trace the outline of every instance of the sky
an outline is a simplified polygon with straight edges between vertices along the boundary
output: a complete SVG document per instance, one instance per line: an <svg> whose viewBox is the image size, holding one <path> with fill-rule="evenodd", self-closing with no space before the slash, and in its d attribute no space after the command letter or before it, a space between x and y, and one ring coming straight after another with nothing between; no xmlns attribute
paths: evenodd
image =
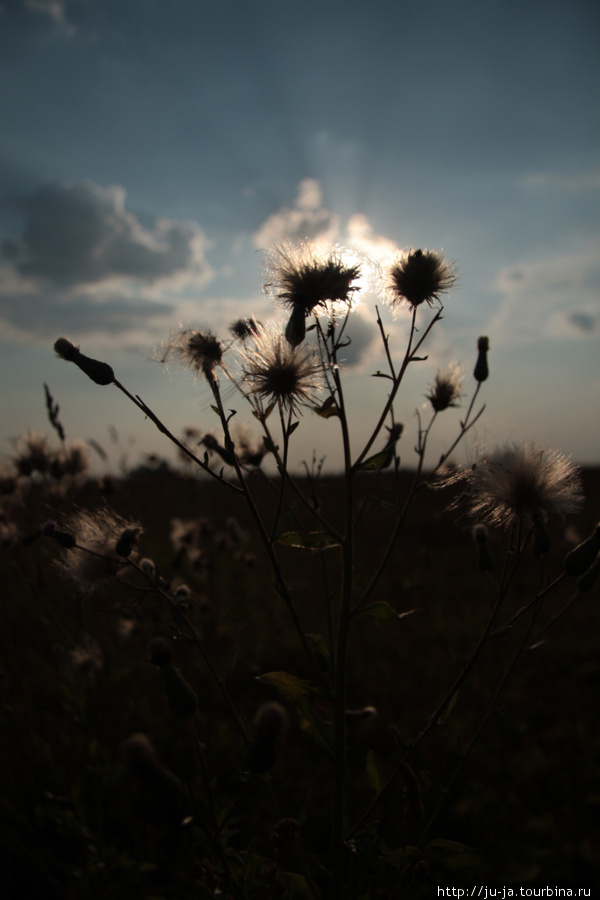
<svg viewBox="0 0 600 900"><path fill-rule="evenodd" d="M0 377L2 385L1 452L7 456L26 429L52 434L44 404L44 382L57 402L68 439L90 439L135 463L148 451L170 456L170 445L114 387L99 387L53 353L53 341L64 334L87 354L110 363L122 384L143 398L176 434L188 426L219 434L206 385L186 371L156 361L171 329L207 328L226 341L230 323L243 316L280 320L284 312L264 290L266 253L274 246L308 239L346 248L380 267L399 250L413 247L439 250L457 266L458 284L444 300L444 319L432 333L427 360L414 364L396 404L396 418L406 425L400 448L403 465L414 466L417 427L428 416L426 393L437 371L453 361L465 366L463 413L472 389L478 335L490 339L490 377L479 394L487 409L464 445L464 458L500 444L533 440L561 450L579 464L600 464L600 8L595 0L420 0L95 0L0 0ZM385 402L386 380L371 376L384 365L375 314L377 302L396 357L403 354L410 315L407 307L393 314L368 282L348 327L351 338L343 371L356 456ZM292 463L326 456L325 471L336 471L341 461L339 422L306 411L293 437ZM461 409L440 413L430 443L433 462L458 433ZM244 399L230 390L226 403L244 423L253 423Z"/></svg>

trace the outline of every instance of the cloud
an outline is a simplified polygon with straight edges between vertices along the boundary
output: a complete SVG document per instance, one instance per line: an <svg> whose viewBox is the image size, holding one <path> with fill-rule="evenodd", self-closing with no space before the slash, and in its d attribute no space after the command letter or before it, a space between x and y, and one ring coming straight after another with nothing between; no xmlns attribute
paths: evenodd
<svg viewBox="0 0 600 900"><path fill-rule="evenodd" d="M19 237L6 239L0 245L0 315L5 333L23 339L46 336L49 326L71 323L70 334L77 335L93 332L107 335L143 329L153 332L159 321L165 324L167 316L176 314L178 302L188 293L196 295L215 275L206 259L209 242L197 222L157 219L149 226L144 226L135 215L126 209L126 193L121 186L102 187L90 182L77 183L48 183L19 203L26 217L23 229Z"/></svg>
<svg viewBox="0 0 600 900"><path fill-rule="evenodd" d="M394 256L398 251L397 245L392 241L384 236L375 233L373 227L366 216L361 213L355 213L348 221L346 228L348 245L359 253L379 262L383 262Z"/></svg>
<svg viewBox="0 0 600 900"><path fill-rule="evenodd" d="M317 179L307 178L299 182L295 205L292 209L284 206L270 215L253 235L254 246L259 249L265 249L279 242L309 240L328 242L335 241L339 231L339 216L324 207L320 184Z"/></svg>
<svg viewBox="0 0 600 900"><path fill-rule="evenodd" d="M113 279L137 279L149 283L185 272L200 276L209 272L204 256L207 241L197 223L157 219L151 229L144 228L135 216L125 209L126 192L119 186L101 187L91 182L77 183L48 183L21 203L26 216L26 225L20 238L2 241L0 251L5 262L10 262L20 275L62 287L96 283Z"/></svg>
<svg viewBox="0 0 600 900"><path fill-rule="evenodd" d="M576 193L595 191L600 190L600 168L578 172L568 175L563 173L549 172L531 172L523 178L521 183L527 188L554 191L568 191Z"/></svg>
<svg viewBox="0 0 600 900"><path fill-rule="evenodd" d="M505 268L500 271L493 282L492 289L500 298L500 304L487 328L497 342L525 345L549 338L583 338L597 335L600 330L600 261L596 242L591 242L575 251L567 252Z"/></svg>

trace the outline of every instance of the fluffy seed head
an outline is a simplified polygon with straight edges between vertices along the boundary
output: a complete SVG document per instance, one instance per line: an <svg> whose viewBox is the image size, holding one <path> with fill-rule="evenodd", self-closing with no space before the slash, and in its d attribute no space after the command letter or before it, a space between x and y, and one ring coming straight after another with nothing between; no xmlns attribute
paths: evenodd
<svg viewBox="0 0 600 900"><path fill-rule="evenodd" d="M122 568L124 561L117 553L117 545L125 530L135 531L137 536L143 531L138 523L128 521L107 509L93 511L81 510L65 520L64 530L75 537L78 546L68 550L56 563L65 576L77 583L83 590L91 590L104 580L113 576Z"/></svg>
<svg viewBox="0 0 600 900"><path fill-rule="evenodd" d="M540 447L536 442L521 445L510 444L497 449L470 468L457 470L445 483L464 483L464 497L471 515L492 525L507 526L517 520L525 519L532 523L543 520L550 514L563 515L577 511L583 499L579 471L560 451Z"/></svg>
<svg viewBox="0 0 600 900"><path fill-rule="evenodd" d="M309 347L293 346L282 335L266 329L255 337L251 347L245 347L242 357L242 390L249 395L269 403L274 402L279 404L288 411L298 414L301 406L315 403L315 395L323 387L323 369L313 350Z"/></svg>
<svg viewBox="0 0 600 900"><path fill-rule="evenodd" d="M352 293L359 289L354 283L360 275L360 266L346 263L338 250L334 249L326 253L318 250L308 242L297 246L289 244L275 247L267 261L268 280L264 286L268 289L272 289L279 300L286 306L293 310L299 310L306 316L317 307L333 301L350 304Z"/></svg>
<svg viewBox="0 0 600 900"><path fill-rule="evenodd" d="M400 254L388 270L386 285L393 306L406 301L413 309L425 302L431 306L436 301L440 301L440 295L454 286L456 282L456 276L453 266L445 260L443 254L436 251L411 249Z"/></svg>
<svg viewBox="0 0 600 900"><path fill-rule="evenodd" d="M439 412L451 407L455 407L458 405L457 401L461 397L462 391L462 373L460 367L451 364L442 372L438 372L435 377L434 382L426 396L435 411Z"/></svg>
<svg viewBox="0 0 600 900"><path fill-rule="evenodd" d="M167 354L172 350L193 370L204 375L208 381L216 380L215 368L222 363L223 348L219 340L209 331L201 331L188 329L171 336Z"/></svg>

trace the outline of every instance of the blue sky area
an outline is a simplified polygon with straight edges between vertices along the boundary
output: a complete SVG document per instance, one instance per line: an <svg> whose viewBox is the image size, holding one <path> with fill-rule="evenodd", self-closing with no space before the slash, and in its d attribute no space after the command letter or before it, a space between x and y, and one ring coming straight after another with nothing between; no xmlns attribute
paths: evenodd
<svg viewBox="0 0 600 900"><path fill-rule="evenodd" d="M403 462L412 465L418 410L437 369L452 361L464 362L468 393L478 335L489 335L491 375L483 393L487 408L474 437L480 445L532 439L560 449L581 463L600 464L600 53L600 6L590 0L463 0L410 3L373 0L5 0L0 3L0 321L3 451L27 428L50 432L44 409L43 382L57 398L68 436L110 444L109 426L115 427L133 462L145 451L170 452L163 439L114 388L100 388L53 355L52 342L62 334L113 365L120 380L157 410L176 433L187 424L213 431L216 425L204 385L153 361L156 347L178 326L208 327L224 338L233 319L253 314L264 321L281 313L262 289L265 250L277 243L308 238L343 245L380 263L398 247L441 249L459 267L459 284L445 300L445 317L431 343L429 360L416 365L396 408L406 427ZM346 376L357 449L385 395L385 381L370 376L382 365L372 298L368 292L353 318ZM329 471L339 464L338 423L306 413L295 435L295 461L326 453ZM461 410L445 412L432 442L432 458L453 440ZM410 316L408 310L386 318L395 352L401 354Z"/></svg>

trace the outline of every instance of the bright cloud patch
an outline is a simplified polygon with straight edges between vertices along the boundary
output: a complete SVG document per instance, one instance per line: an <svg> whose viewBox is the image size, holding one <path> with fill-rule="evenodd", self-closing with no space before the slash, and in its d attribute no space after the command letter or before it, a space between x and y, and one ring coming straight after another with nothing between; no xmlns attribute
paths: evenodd
<svg viewBox="0 0 600 900"><path fill-rule="evenodd" d="M339 216L324 207L320 185L316 179L308 178L300 182L294 208L283 207L271 214L253 236L253 244L259 249L265 249L277 243L288 241L314 240L328 242L335 241L339 230Z"/></svg>
<svg viewBox="0 0 600 900"><path fill-rule="evenodd" d="M23 338L47 335L47 328L52 321L65 327L72 323L69 333L82 334L90 331L112 334L155 323L174 313L176 300L190 290L196 291L214 277L205 257L208 241L198 223L158 219L147 228L125 207L126 193L120 186L101 187L91 182L46 184L21 204L26 216L23 232L18 237L4 240L0 245L0 315L6 333Z"/></svg>
<svg viewBox="0 0 600 900"><path fill-rule="evenodd" d="M577 251L500 270L492 287L501 297L500 307L489 326L490 334L494 334L494 339L512 343L526 344L547 338L586 337L600 333L600 264L596 243L591 244Z"/></svg>

